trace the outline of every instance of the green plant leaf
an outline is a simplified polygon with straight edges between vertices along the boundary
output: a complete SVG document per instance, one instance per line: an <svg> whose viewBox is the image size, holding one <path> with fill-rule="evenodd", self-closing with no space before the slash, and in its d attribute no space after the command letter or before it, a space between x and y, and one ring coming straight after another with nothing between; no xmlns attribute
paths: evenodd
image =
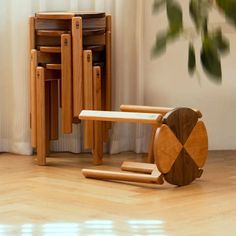
<svg viewBox="0 0 236 236"><path fill-rule="evenodd" d="M222 33L221 29L218 29L217 31L213 33L212 38L212 40L215 45L220 53L225 53L229 52L230 48L229 44L229 40L222 35Z"/></svg>
<svg viewBox="0 0 236 236"><path fill-rule="evenodd" d="M162 8L166 2L166 0L155 0L153 4L153 13L156 13L160 11L161 8L162 10Z"/></svg>
<svg viewBox="0 0 236 236"><path fill-rule="evenodd" d="M218 83L221 83L222 79L222 75L221 64L217 49L209 38L210 37L205 37L204 39L202 48L201 53L201 61L202 65L206 72L208 72L211 76L214 81Z"/></svg>
<svg viewBox="0 0 236 236"><path fill-rule="evenodd" d="M167 38L168 37L166 33L167 32L162 32L158 34L157 33L156 40L155 44L152 50L152 56L154 56L154 57L159 55L165 51L166 50Z"/></svg>
<svg viewBox="0 0 236 236"><path fill-rule="evenodd" d="M216 2L218 6L222 11L226 17L227 18L234 24L236 25L236 1L234 0L216 0Z"/></svg>
<svg viewBox="0 0 236 236"><path fill-rule="evenodd" d="M201 21L199 15L200 15L199 8L199 1L195 0L191 0L189 4L189 9L190 15L195 25L197 30L199 31L201 25Z"/></svg>
<svg viewBox="0 0 236 236"><path fill-rule="evenodd" d="M196 61L195 54L195 50L192 43L190 43L189 46L188 61L188 70L191 75L193 74L196 68Z"/></svg>
<svg viewBox="0 0 236 236"><path fill-rule="evenodd" d="M207 0L190 0L189 5L189 9L190 15L195 25L197 31L199 32L201 29L205 31L206 27L207 20L208 16L209 9L212 4L212 3Z"/></svg>
<svg viewBox="0 0 236 236"><path fill-rule="evenodd" d="M167 13L169 24L169 29L170 27L168 34L170 37L174 37L179 34L183 27L183 16L181 7L178 3L173 0L168 0L167 3Z"/></svg>

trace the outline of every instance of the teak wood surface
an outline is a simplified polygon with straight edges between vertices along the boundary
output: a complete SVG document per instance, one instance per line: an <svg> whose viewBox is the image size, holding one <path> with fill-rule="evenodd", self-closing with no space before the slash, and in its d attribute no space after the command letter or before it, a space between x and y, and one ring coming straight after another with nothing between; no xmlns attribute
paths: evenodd
<svg viewBox="0 0 236 236"><path fill-rule="evenodd" d="M62 133L69 134L72 132L72 123L76 124L80 122L78 118L81 110L85 108L85 83L84 78L93 73L93 66L98 67L102 67L100 75L101 105L99 110L106 109L106 104L111 104L111 91L106 91L108 87L111 89L111 16L101 12L40 12L29 18L30 44L30 48L36 51L37 56L34 60L35 69L38 66L44 68L44 75L45 89L44 93L45 103L45 150L47 156L50 152L50 140L57 140L59 137L59 129L62 129ZM36 108L34 100L36 96L32 95L30 99L30 126L32 129L32 147L37 148L36 135L36 129L33 127L36 122L32 111ZM89 128L86 132L84 146L88 149L94 149L94 135L95 129L92 121L88 121ZM105 142L109 142L109 133L110 123L95 122L101 123L102 131L101 140ZM94 103L99 101L94 100L95 92L92 79L90 76L92 83L88 85L90 92L92 101L87 101L91 106L85 109L94 109ZM88 65L84 65L83 50L90 50L91 54L91 61ZM31 82L33 87L35 71L31 65ZM61 109L61 127L58 127L59 110L59 106ZM106 103L106 100L108 92L110 97ZM30 91L33 93L32 87Z"/></svg>
<svg viewBox="0 0 236 236"><path fill-rule="evenodd" d="M37 108L37 163L40 165L45 165L46 163L46 157L47 153L46 148L46 118L45 109L46 105L45 92L45 80L44 82L45 69L41 67L37 67L36 74L37 77L36 80Z"/></svg>
<svg viewBox="0 0 236 236"><path fill-rule="evenodd" d="M152 125L156 125L160 123L162 119L162 115L158 114L142 113L125 112L121 112L111 111L112 112L106 111L99 111L83 110L80 114L80 116L79 116L81 120L90 120L101 121L120 122L129 122L140 123L144 123Z"/></svg>
<svg viewBox="0 0 236 236"><path fill-rule="evenodd" d="M93 110L94 108L94 96L93 89L94 91L93 84L93 76L92 57L92 51L90 50L84 50L83 53L83 71L84 91L84 108L88 110ZM93 149L94 145L94 122L92 121L84 121L84 148L87 149Z"/></svg>
<svg viewBox="0 0 236 236"><path fill-rule="evenodd" d="M4 153L0 154L1 185L0 192L1 230L2 235L18 235L27 234L38 235L47 234L62 235L66 231L74 235L104 235L104 232L110 232L105 234L121 236L128 235L168 235L179 236L190 235L197 236L201 235L214 236L235 235L236 195L235 179L236 173L236 151L210 151L202 178L187 186L178 188L167 183L163 185L136 183L127 183L108 181L100 181L84 178L80 170L84 168L91 168L118 171L120 165L124 160L142 162L146 161L143 156L132 153L124 153L116 155L104 155L104 166L91 166L91 155L85 154L74 155L67 153L53 154L47 161L48 167L35 165L33 161L35 157L14 155Z"/></svg>
<svg viewBox="0 0 236 236"><path fill-rule="evenodd" d="M38 63L37 62L37 50L33 49L31 51L30 74L30 108L31 114L30 112L31 124L31 144L33 148L36 148L37 146L37 115L36 110L37 112L36 105L36 95L37 97L36 90L36 68Z"/></svg>
<svg viewBox="0 0 236 236"><path fill-rule="evenodd" d="M94 121L94 141L93 158L94 164L98 165L102 163L103 151L102 126L102 122L100 121ZM93 85L94 96L93 94L94 102L94 110L97 110L94 112L97 112L102 109L102 105L101 98L102 100L101 89L101 68L97 66L95 67L93 67Z"/></svg>
<svg viewBox="0 0 236 236"><path fill-rule="evenodd" d="M68 134L73 132L72 131L72 73L71 52L71 36L68 34L62 34L61 37L62 53L61 51L62 65L62 80L61 84L62 110L62 128L63 132Z"/></svg>
<svg viewBox="0 0 236 236"><path fill-rule="evenodd" d="M73 17L72 20L72 53L73 61L72 65L73 71L73 117L74 117L78 118L80 113L83 108L83 92L84 94L83 87L83 73L82 69L83 69L82 65L83 57L83 47L82 26L82 18L80 17Z"/></svg>
<svg viewBox="0 0 236 236"><path fill-rule="evenodd" d="M58 84L58 80L55 80L50 82L50 140L57 140L59 136L59 105L58 100L59 102L59 97L58 88L59 90Z"/></svg>

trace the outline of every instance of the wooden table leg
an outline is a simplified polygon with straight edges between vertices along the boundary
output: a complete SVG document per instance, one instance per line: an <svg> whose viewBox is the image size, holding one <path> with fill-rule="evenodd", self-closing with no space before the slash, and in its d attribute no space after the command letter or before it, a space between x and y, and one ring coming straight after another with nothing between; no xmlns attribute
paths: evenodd
<svg viewBox="0 0 236 236"><path fill-rule="evenodd" d="M37 133L37 129L36 125L37 125L36 106L36 76L37 58L37 50L33 49L31 51L31 64L30 83L30 99L31 121L31 144L33 148L36 148L37 146L37 139L36 137Z"/></svg>
<svg viewBox="0 0 236 236"><path fill-rule="evenodd" d="M93 156L94 164L98 165L101 164L102 164L103 150L102 123L101 121L95 121L94 124L94 143ZM95 66L94 68L93 66L93 72L94 92L94 109L97 110L101 110L101 69L99 66Z"/></svg>
<svg viewBox="0 0 236 236"><path fill-rule="evenodd" d="M83 109L83 86L82 65L83 54L82 29L82 18L80 17L73 17L72 20L72 45L73 51L72 49L73 67L73 117L78 118L80 113Z"/></svg>
<svg viewBox="0 0 236 236"><path fill-rule="evenodd" d="M105 80L106 88L106 109L107 111L111 111L112 109L112 99L111 92L112 88L111 83L111 76L112 78L111 71L111 64L112 58L111 49L112 41L111 34L112 28L111 15L107 15L106 18L106 82ZM111 127L111 122L106 122L106 125L109 130Z"/></svg>
<svg viewBox="0 0 236 236"><path fill-rule="evenodd" d="M57 140L59 135L58 124L59 126L58 118L59 112L58 89L59 91L58 84L58 80L56 80L50 82L50 140Z"/></svg>
<svg viewBox="0 0 236 236"><path fill-rule="evenodd" d="M45 77L44 79L45 73L45 69L42 67L37 67L36 74L37 77L36 82L36 90L37 100L36 98L37 106L37 155L37 161L39 165L45 165L46 163L46 124L45 105Z"/></svg>
<svg viewBox="0 0 236 236"><path fill-rule="evenodd" d="M153 149L154 143L155 134L157 129L157 126L153 126L152 128L151 135L149 143L148 154L148 163L154 163L154 153Z"/></svg>
<svg viewBox="0 0 236 236"><path fill-rule="evenodd" d="M90 50L84 50L83 55L83 63L84 91L84 106L86 110L93 110L94 106L93 105L93 95L94 97L93 88L93 76L92 57L92 51ZM94 133L93 131L94 127L94 122L92 121L84 121L84 148L87 149L93 149L94 145L93 143L94 137Z"/></svg>
<svg viewBox="0 0 236 236"><path fill-rule="evenodd" d="M33 101L35 93L34 95L32 92L32 86L31 88L33 78L33 76L35 80L35 73L36 67L32 72L32 49L35 49L35 17L33 16L32 15L29 19L29 55L31 58L31 62L30 79L30 85L29 83L30 91L30 127L31 129L33 125L32 122L32 113L33 113L32 109L34 105L33 106L34 101ZM31 139L32 145L32 147L36 148L36 138L35 140L32 134L32 141ZM33 134L33 131L32 132Z"/></svg>
<svg viewBox="0 0 236 236"><path fill-rule="evenodd" d="M71 36L68 34L64 34L62 35L61 36L61 48L62 46L61 58L62 62L61 63L62 74L61 83L62 89L61 87L62 93L61 92L62 99L62 131L67 134L72 133L72 83L71 52Z"/></svg>

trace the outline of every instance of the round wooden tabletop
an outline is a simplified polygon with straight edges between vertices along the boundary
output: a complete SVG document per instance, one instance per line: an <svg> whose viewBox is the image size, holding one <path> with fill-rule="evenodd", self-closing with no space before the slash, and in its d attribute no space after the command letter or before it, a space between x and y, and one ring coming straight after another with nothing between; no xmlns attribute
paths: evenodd
<svg viewBox="0 0 236 236"><path fill-rule="evenodd" d="M207 132L204 124L202 121L198 121L198 116L196 112L188 108L178 108L166 114L163 119L163 123L161 127L157 129L154 141L154 153L157 166L159 170L163 175L166 181L172 184L180 186L190 184L192 181L201 176L202 172L201 168L203 167L207 158L208 150L208 141Z"/></svg>

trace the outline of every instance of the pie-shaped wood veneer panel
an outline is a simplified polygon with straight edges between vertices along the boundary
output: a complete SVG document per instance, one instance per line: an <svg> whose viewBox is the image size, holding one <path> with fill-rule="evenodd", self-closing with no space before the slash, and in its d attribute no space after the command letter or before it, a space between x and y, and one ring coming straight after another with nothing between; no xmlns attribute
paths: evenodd
<svg viewBox="0 0 236 236"><path fill-rule="evenodd" d="M193 129L195 126L198 120L198 113L193 110L189 108L176 108L176 109L166 114L163 118L163 123L167 125L173 132L180 142L181 143L184 145Z"/></svg>
<svg viewBox="0 0 236 236"><path fill-rule="evenodd" d="M199 168L202 168L204 165L208 155L208 139L206 127L202 121L199 121L193 129L189 137L184 145L185 150L186 150L191 157L195 162Z"/></svg>
<svg viewBox="0 0 236 236"><path fill-rule="evenodd" d="M165 174L164 175L164 179L169 183L174 185L181 186L188 185L201 175L202 171L202 170L198 168L198 167L194 161L189 155L185 149L183 148L180 153L179 155L173 164L169 172Z"/></svg>
<svg viewBox="0 0 236 236"><path fill-rule="evenodd" d="M172 166L179 155L183 147L183 146L172 131L167 125L163 124L160 128L157 129L154 140L154 154L156 163L159 171L163 173L165 173L169 172Z"/></svg>

